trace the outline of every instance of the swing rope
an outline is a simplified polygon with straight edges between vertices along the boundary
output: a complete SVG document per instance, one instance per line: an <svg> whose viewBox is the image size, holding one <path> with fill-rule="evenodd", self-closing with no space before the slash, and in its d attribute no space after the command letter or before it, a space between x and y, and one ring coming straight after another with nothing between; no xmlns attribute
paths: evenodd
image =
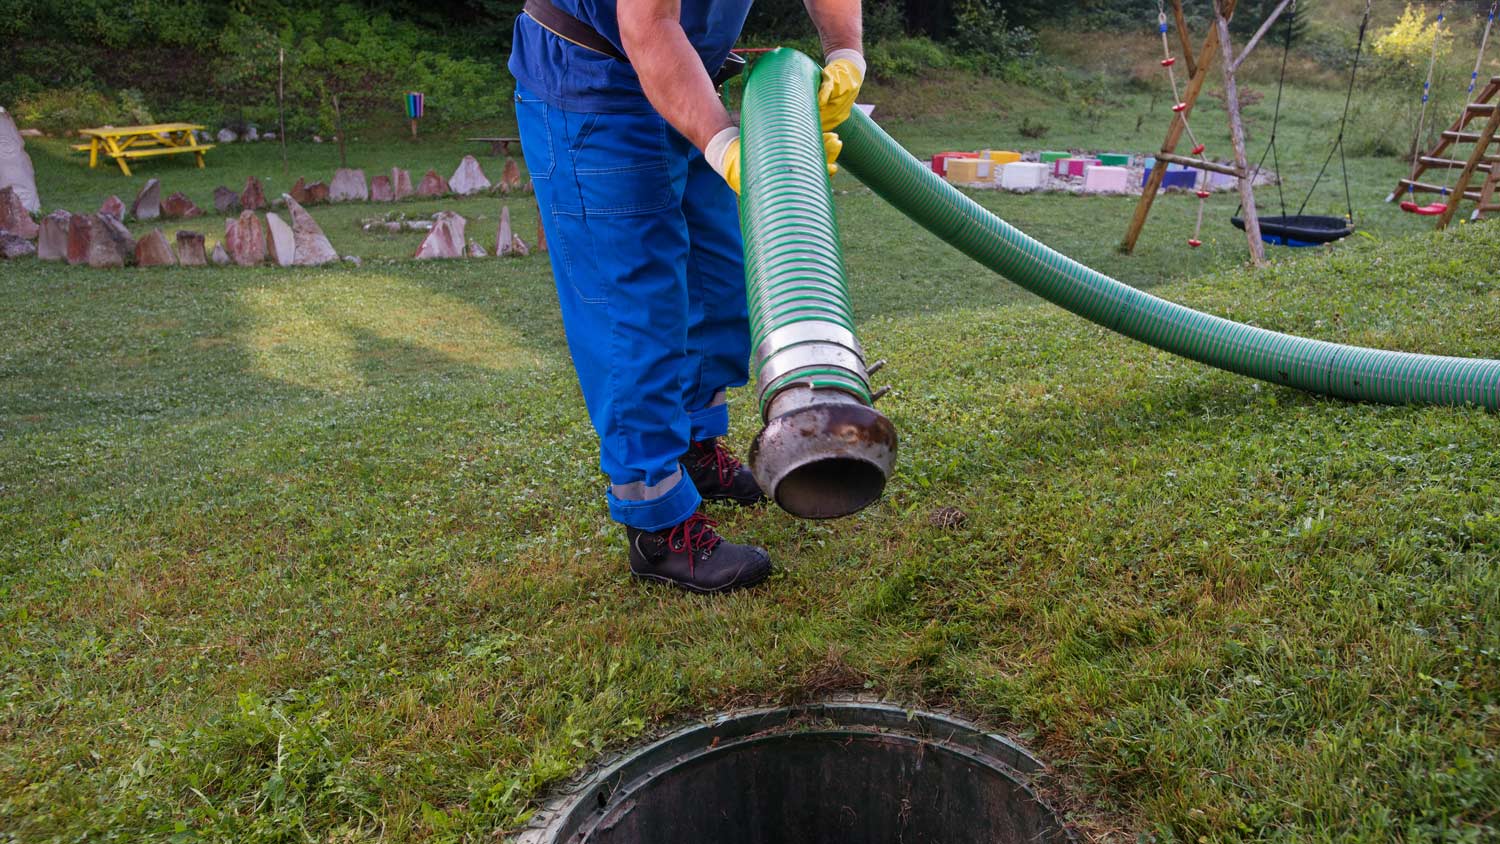
<svg viewBox="0 0 1500 844"><path fill-rule="evenodd" d="M1436 19L1428 69L1424 83L1416 135L1412 145L1413 153L1412 170L1409 177L1408 192L1414 203L1415 183L1420 168L1422 153L1421 142L1429 99L1441 31L1441 25L1444 19L1444 12L1440 9ZM1447 177L1441 195L1447 196Z"/></svg>
<svg viewBox="0 0 1500 844"><path fill-rule="evenodd" d="M1336 138L1311 188L1298 209L1297 215L1301 216L1326 172L1334 152L1339 153L1346 196L1346 219L1353 223L1352 193L1350 189L1346 158L1344 150L1344 136L1363 46L1371 13L1372 1L1367 0L1364 14L1358 35L1356 51L1352 65L1345 103Z"/></svg>
<svg viewBox="0 0 1500 844"><path fill-rule="evenodd" d="M1253 185L1263 167L1264 162L1268 155L1272 158L1274 171L1278 175L1275 180L1282 217L1286 217L1286 206L1279 162L1279 151L1276 146L1276 142L1283 96L1285 79L1294 25L1293 19L1297 11L1296 2L1288 8L1284 38L1284 46L1270 136L1266 147L1252 172L1251 181ZM1235 217L1243 210L1243 202L1236 208Z"/></svg>
<svg viewBox="0 0 1500 844"><path fill-rule="evenodd" d="M1480 43L1468 90L1468 94L1471 100L1474 92L1486 49L1498 8L1500 8L1500 0L1496 0L1491 6Z"/></svg>
<svg viewBox="0 0 1500 844"><path fill-rule="evenodd" d="M1199 162L1206 164L1205 145L1198 140L1193 131L1187 117L1188 104L1182 99L1175 73L1176 58L1172 54L1168 36L1169 28L1167 15L1163 1L1158 0L1158 29L1162 41L1164 58L1159 62L1167 71L1173 95L1173 111L1182 122L1185 131L1192 145L1192 154L1198 157ZM1189 246L1197 248L1202 245L1201 232L1206 200L1210 195L1208 170L1200 166L1195 183L1195 193L1199 201L1194 234L1188 241ZM1166 163L1158 160L1157 166L1166 167Z"/></svg>

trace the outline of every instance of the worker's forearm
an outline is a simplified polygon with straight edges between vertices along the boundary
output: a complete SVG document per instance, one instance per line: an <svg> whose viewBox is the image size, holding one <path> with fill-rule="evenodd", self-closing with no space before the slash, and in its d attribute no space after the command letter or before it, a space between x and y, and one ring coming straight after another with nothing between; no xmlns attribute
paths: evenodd
<svg viewBox="0 0 1500 844"><path fill-rule="evenodd" d="M624 50L636 72L648 100L663 118L700 149L706 149L711 139L733 123L696 51L689 41L676 15L649 13L626 14L629 3L621 2L620 26Z"/></svg>
<svg viewBox="0 0 1500 844"><path fill-rule="evenodd" d="M804 0L808 13L819 33L825 56L837 50L851 50L862 53L862 17L861 0Z"/></svg>

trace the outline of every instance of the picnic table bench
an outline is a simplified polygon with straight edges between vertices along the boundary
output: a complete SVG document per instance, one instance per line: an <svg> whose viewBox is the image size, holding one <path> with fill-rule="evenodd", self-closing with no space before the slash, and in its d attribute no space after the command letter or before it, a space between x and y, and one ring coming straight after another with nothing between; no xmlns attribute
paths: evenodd
<svg viewBox="0 0 1500 844"><path fill-rule="evenodd" d="M475 137L466 139L471 142L482 143L489 143L492 155L497 156L504 154L509 155L509 144L514 143L519 144L521 138L515 137Z"/></svg>
<svg viewBox="0 0 1500 844"><path fill-rule="evenodd" d="M180 123L164 123L136 126L90 128L80 130L80 134L89 138L89 143L74 144L72 149L89 152L89 168L98 167L100 152L115 159L124 175L131 176L128 160L167 155L191 153L195 155L199 169L205 168L204 152L213 148L213 144L199 144L195 131L204 129L203 125Z"/></svg>

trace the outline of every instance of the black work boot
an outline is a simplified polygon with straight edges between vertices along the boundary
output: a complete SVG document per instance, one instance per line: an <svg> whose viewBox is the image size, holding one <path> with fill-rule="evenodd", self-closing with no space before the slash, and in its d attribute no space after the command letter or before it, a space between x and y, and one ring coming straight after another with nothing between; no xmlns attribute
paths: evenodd
<svg viewBox="0 0 1500 844"><path fill-rule="evenodd" d="M630 543L629 560L632 573L637 578L667 582L687 590L702 593L718 593L754 585L766 579L772 568L769 555L763 548L727 542L715 532L715 522L700 514L695 514L681 524L663 531L651 532L626 527L627 536Z"/></svg>
<svg viewBox="0 0 1500 844"><path fill-rule="evenodd" d="M703 499L711 501L731 501L740 505L756 505L765 501L765 497L751 471L715 439L693 442L681 462Z"/></svg>

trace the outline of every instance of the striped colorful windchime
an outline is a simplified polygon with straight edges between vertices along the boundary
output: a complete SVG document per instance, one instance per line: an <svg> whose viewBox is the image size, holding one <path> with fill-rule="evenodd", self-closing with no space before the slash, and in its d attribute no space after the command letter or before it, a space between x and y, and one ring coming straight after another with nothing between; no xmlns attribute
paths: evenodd
<svg viewBox="0 0 1500 844"><path fill-rule="evenodd" d="M407 92L404 99L405 103L406 115L410 122L412 136L415 138L417 134L417 121L424 116L425 102L425 95L420 92Z"/></svg>

